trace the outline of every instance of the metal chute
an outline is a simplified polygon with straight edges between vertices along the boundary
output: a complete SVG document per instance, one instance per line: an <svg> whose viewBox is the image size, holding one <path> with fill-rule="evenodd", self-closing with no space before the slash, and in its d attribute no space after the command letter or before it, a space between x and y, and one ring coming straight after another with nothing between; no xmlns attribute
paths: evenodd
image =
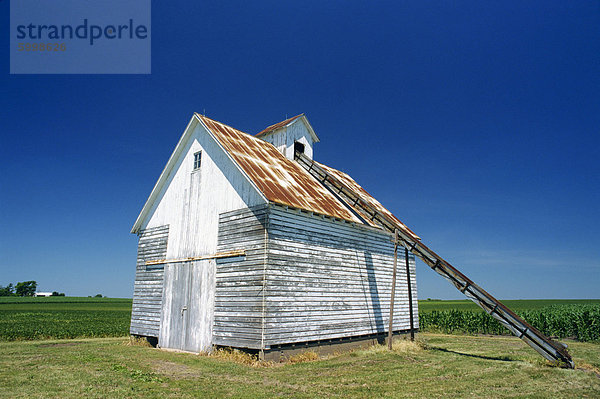
<svg viewBox="0 0 600 399"><path fill-rule="evenodd" d="M524 341L545 358L554 362L562 362L566 367L574 368L574 363L564 344L554 341L547 337L509 309L498 300L484 290L429 248L409 229L402 223L388 215L384 214L358 193L319 164L300 152L296 152L295 159L305 170L342 200L354 208L359 208L362 214L368 215L369 219L392 233L397 234L399 240L403 246L426 263L432 269L454 285L461 292L497 320L512 333Z"/></svg>

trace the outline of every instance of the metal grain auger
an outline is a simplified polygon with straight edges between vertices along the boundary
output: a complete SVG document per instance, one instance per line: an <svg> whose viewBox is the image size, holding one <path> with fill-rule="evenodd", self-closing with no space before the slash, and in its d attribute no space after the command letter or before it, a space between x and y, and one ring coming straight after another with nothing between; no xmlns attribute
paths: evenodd
<svg viewBox="0 0 600 399"><path fill-rule="evenodd" d="M385 229L397 235L396 239L409 251L422 260L435 271L455 286L458 290L497 320L512 333L521 339L549 361L562 363L569 368L574 368L574 364L565 344L554 341L547 337L513 312L495 298L472 281L424 244L404 225L382 213L363 199L351 188L332 175L318 163L312 160L302 153L295 151L295 160L315 178L346 202L360 208L365 214L370 215L371 220L379 224Z"/></svg>

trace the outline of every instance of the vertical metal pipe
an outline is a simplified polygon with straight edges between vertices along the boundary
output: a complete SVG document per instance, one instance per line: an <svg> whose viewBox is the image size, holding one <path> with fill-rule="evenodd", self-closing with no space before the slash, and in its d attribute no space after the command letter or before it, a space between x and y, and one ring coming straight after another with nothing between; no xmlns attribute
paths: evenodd
<svg viewBox="0 0 600 399"><path fill-rule="evenodd" d="M394 235L394 253L393 270L392 283L390 303L389 326L388 331L388 347L391 351L392 349L393 325L393 317L394 307L395 293L397 273L397 261L398 239L398 231L396 228Z"/></svg>
<svg viewBox="0 0 600 399"><path fill-rule="evenodd" d="M414 324L413 309L412 288L410 271L409 256L408 248L405 245L405 260L407 280L408 290L409 309L410 327L410 333L411 341L414 341Z"/></svg>

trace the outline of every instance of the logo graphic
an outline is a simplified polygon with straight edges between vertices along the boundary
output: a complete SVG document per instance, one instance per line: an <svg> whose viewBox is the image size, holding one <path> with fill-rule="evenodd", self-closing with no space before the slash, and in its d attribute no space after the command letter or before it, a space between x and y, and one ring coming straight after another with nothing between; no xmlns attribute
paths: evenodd
<svg viewBox="0 0 600 399"><path fill-rule="evenodd" d="M105 0L101 2L89 0L55 0L51 1L27 0L11 1L10 24L10 74L149 74L151 70L151 25L150 0L130 0L123 2L112 0Z"/></svg>

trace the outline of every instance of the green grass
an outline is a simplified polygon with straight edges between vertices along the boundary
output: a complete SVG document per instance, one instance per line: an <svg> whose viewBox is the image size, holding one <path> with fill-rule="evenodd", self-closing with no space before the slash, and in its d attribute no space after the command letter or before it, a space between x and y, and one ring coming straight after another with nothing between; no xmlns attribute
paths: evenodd
<svg viewBox="0 0 600 399"><path fill-rule="evenodd" d="M422 333L419 337L427 343L426 349L410 347L389 352L383 348L347 352L324 360L267 367L250 367L224 359L181 353L174 353L141 346L128 346L125 338L107 338L52 341L0 342L0 398L26 397L41 398L185 398L204 397L269 398L273 397L308 398L360 398L389 397L393 398L480 397L512 398L517 397L553 398L558 397L600 397L600 378L595 374L600 366L600 344L568 342L579 371L548 367L536 353L515 337L455 336Z"/></svg>

